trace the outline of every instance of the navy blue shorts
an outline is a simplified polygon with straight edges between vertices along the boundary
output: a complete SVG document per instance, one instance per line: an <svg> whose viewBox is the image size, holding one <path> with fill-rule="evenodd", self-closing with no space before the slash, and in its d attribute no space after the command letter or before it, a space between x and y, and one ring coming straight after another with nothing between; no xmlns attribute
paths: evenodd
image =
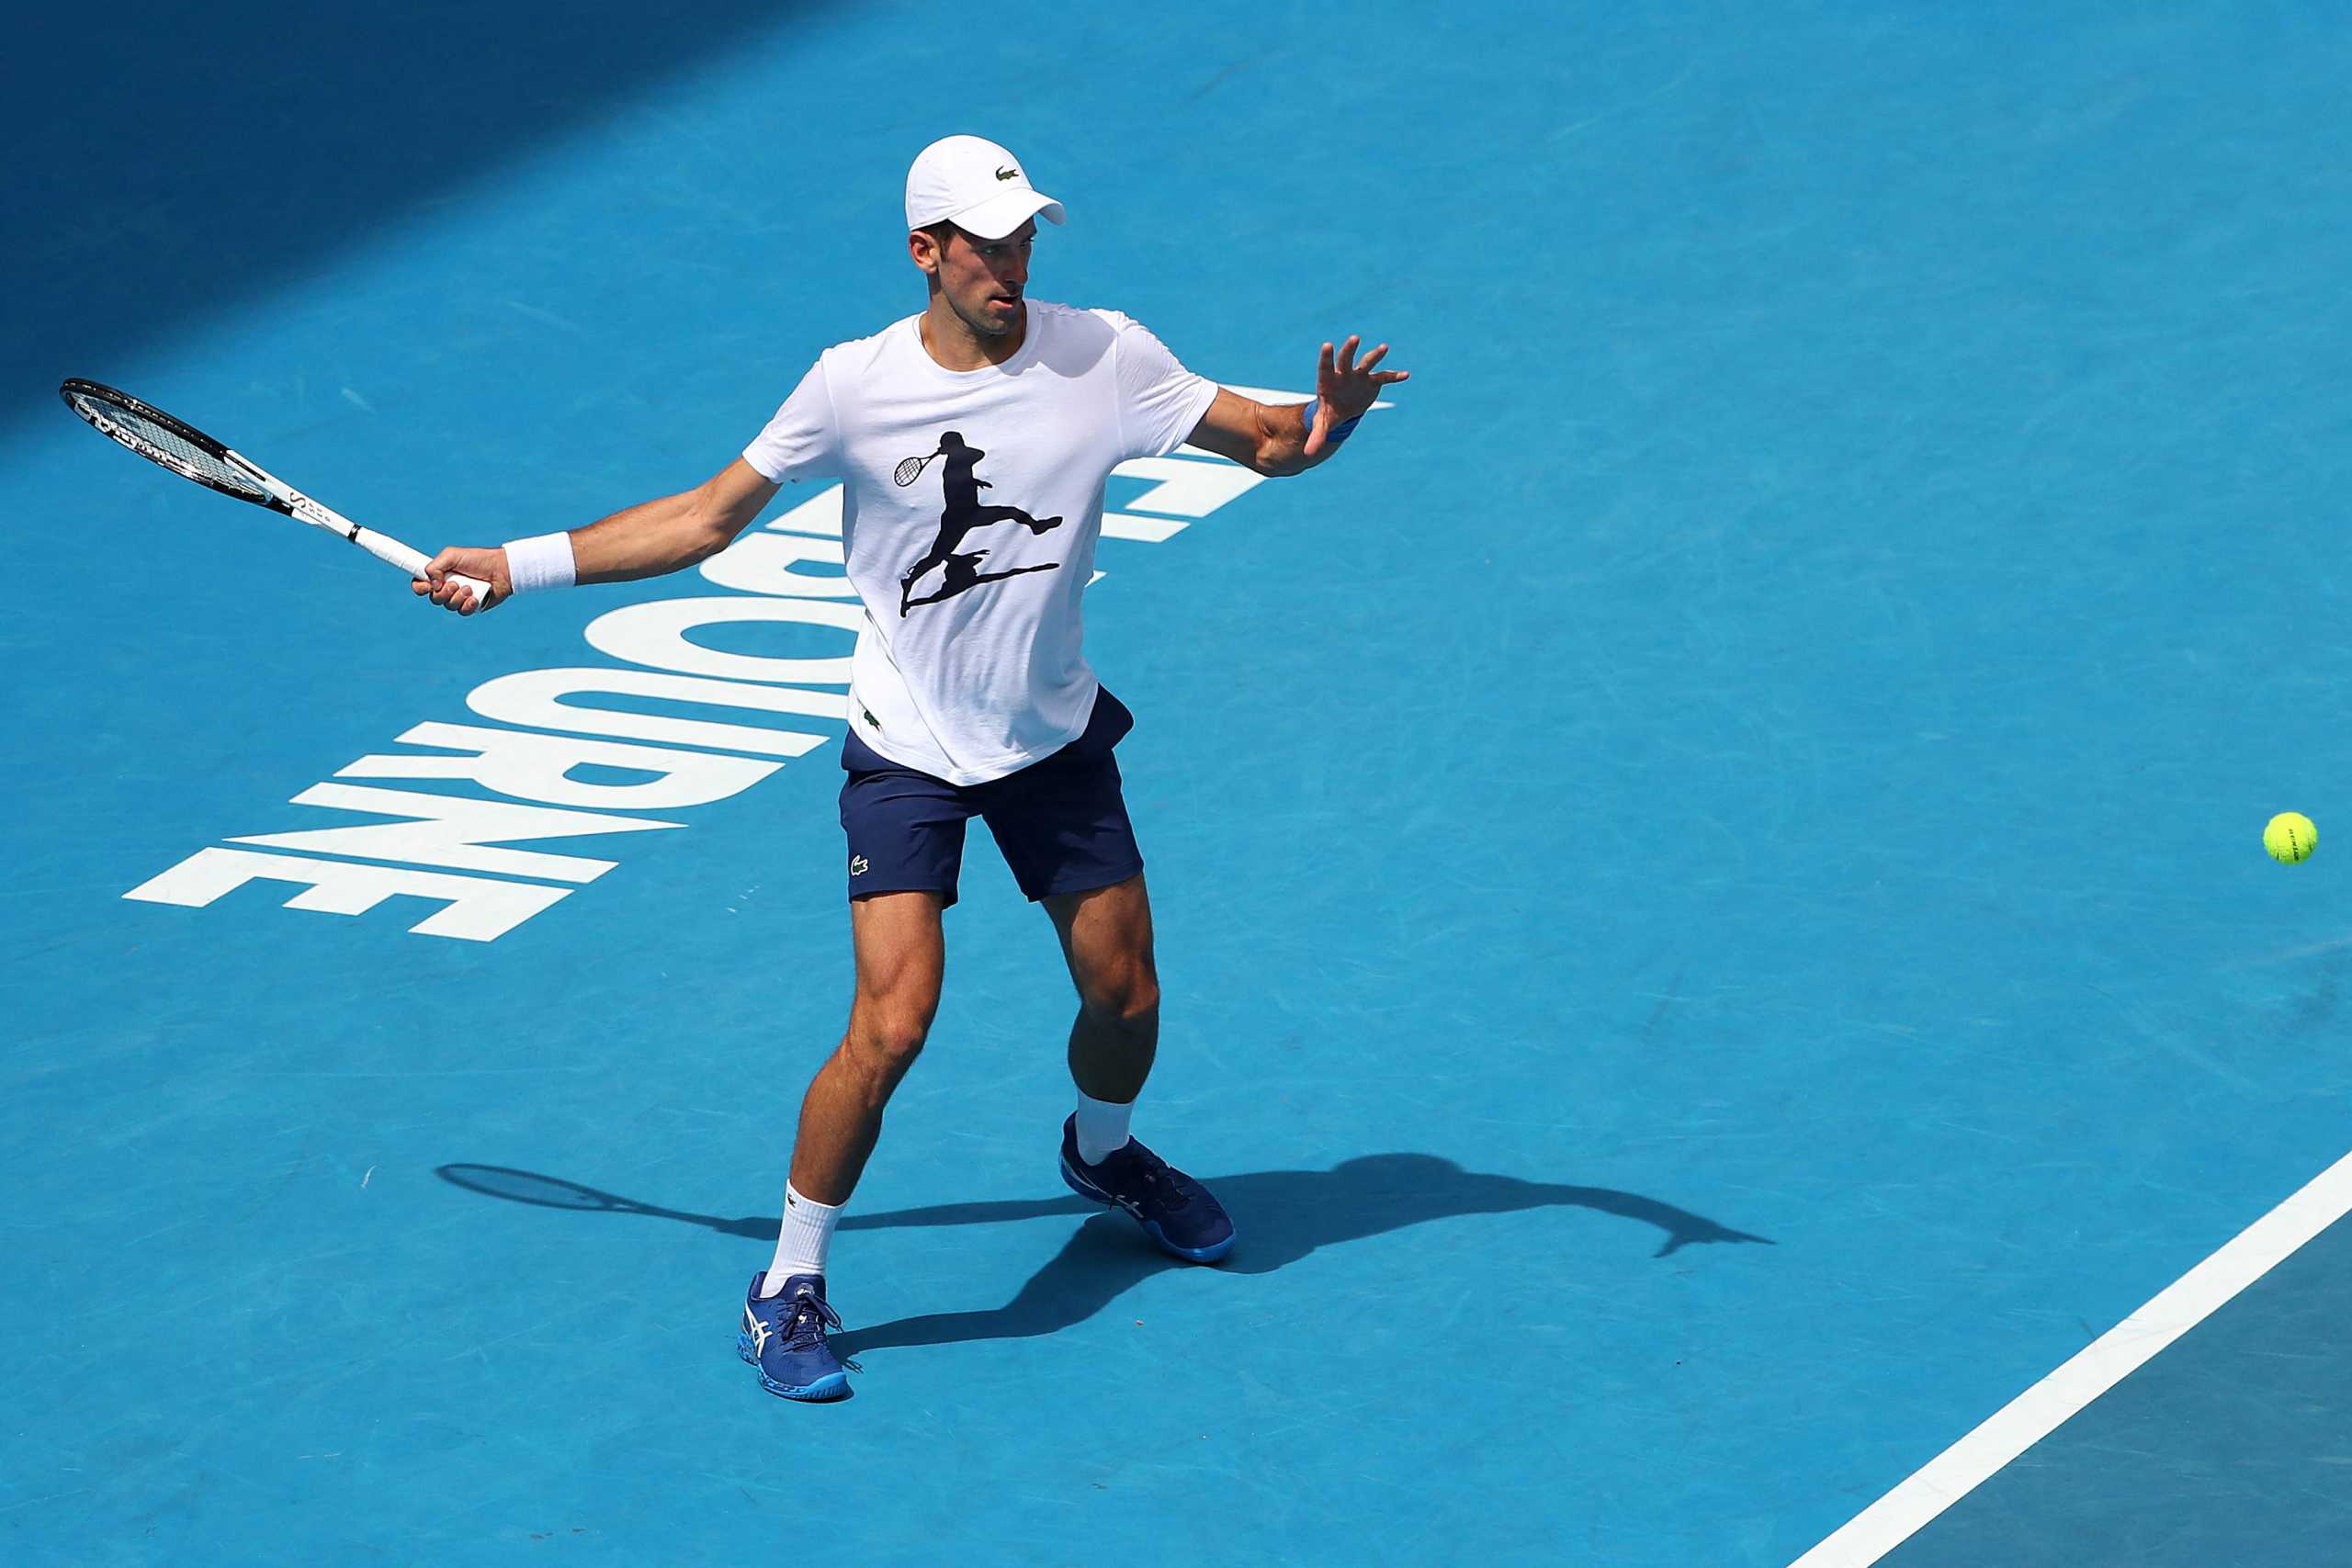
<svg viewBox="0 0 2352 1568"><path fill-rule="evenodd" d="M974 815L983 818L1024 895L1032 900L1114 885L1140 873L1143 863L1122 795L1122 780L1112 749L1133 728L1133 716L1114 695L1101 691L1082 736L1053 754L1001 779L963 787L890 761L849 732L841 757L847 777L840 795L841 819L848 840L848 895L854 899L885 892L932 891L955 904L967 823Z"/></svg>

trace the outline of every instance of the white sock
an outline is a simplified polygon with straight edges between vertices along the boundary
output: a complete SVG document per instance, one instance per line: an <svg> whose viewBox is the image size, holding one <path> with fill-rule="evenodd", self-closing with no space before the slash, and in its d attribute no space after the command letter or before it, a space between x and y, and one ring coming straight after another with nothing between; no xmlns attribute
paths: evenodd
<svg viewBox="0 0 2352 1568"><path fill-rule="evenodd" d="M844 1205L821 1205L797 1192L787 1180L780 1234L774 1258L762 1283L762 1299L780 1294L788 1278L803 1274L825 1274L831 1237Z"/></svg>
<svg viewBox="0 0 2352 1568"><path fill-rule="evenodd" d="M1095 1100L1080 1092L1075 1118L1075 1141L1080 1159L1091 1167L1129 1142L1133 1102L1121 1104Z"/></svg>

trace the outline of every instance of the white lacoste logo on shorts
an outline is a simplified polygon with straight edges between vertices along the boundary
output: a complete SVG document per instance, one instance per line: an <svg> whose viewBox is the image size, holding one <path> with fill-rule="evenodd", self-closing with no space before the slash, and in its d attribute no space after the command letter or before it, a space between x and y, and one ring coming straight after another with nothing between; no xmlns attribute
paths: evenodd
<svg viewBox="0 0 2352 1568"><path fill-rule="evenodd" d="M850 874L854 876L862 874L869 869L869 863L865 856L854 854L850 863Z"/></svg>

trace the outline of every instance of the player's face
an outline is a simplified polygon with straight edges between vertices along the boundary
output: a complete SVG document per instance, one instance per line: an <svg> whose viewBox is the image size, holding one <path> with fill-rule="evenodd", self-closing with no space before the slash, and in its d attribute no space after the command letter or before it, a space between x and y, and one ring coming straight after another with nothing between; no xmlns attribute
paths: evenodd
<svg viewBox="0 0 2352 1568"><path fill-rule="evenodd" d="M986 240L952 229L944 247L937 250L937 275L951 309L979 336L1001 336L1014 330L1021 322L1030 255L1036 230L1034 220L1001 240Z"/></svg>

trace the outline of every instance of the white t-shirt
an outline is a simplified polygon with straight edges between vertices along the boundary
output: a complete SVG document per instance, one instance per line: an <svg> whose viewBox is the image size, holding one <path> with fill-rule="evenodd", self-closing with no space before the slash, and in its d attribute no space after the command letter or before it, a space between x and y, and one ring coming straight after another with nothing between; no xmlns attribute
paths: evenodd
<svg viewBox="0 0 2352 1568"><path fill-rule="evenodd" d="M922 345L916 316L825 352L742 457L770 481L840 477L846 572L867 611L853 659L849 719L865 743L894 762L964 785L997 779L1048 756L1083 733L1099 685L1082 653L1081 595L1090 579L1110 468L1128 457L1166 455L1186 440L1216 397L1216 385L1186 370L1146 328L1120 314L1028 300L1025 341L1005 364L959 373L941 367ZM902 462L928 457L908 485L894 481Z"/></svg>

